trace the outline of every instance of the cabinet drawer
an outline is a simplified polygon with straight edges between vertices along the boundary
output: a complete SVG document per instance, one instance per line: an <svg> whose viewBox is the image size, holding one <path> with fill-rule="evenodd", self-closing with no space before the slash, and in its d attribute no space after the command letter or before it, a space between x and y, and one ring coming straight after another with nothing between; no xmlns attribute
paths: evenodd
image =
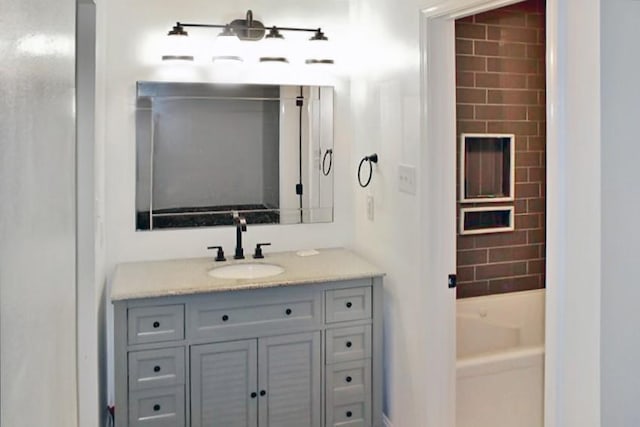
<svg viewBox="0 0 640 427"><path fill-rule="evenodd" d="M330 329L326 331L326 363L330 364L362 359L371 357L371 325L334 329Z"/></svg>
<svg viewBox="0 0 640 427"><path fill-rule="evenodd" d="M189 332L191 338L231 338L248 334L255 336L264 333L285 332L292 332L321 324L321 302L318 294L308 291L299 293L292 289L289 296L279 292L275 295L264 294L263 297L237 295L230 295L226 298L218 300L212 300L195 301L190 309Z"/></svg>
<svg viewBox="0 0 640 427"><path fill-rule="evenodd" d="M327 405L332 406L364 401L371 393L371 359L364 359L358 361L335 364L328 367L326 377Z"/></svg>
<svg viewBox="0 0 640 427"><path fill-rule="evenodd" d="M178 386L180 387L153 389L140 391L130 394L129 405L129 427L185 427L185 405L184 386Z"/></svg>
<svg viewBox="0 0 640 427"><path fill-rule="evenodd" d="M185 383L185 355L183 346L178 348L173 348L132 352L128 354L129 364L129 390L136 390L149 388L171 386Z"/></svg>
<svg viewBox="0 0 640 427"><path fill-rule="evenodd" d="M168 305L166 306L144 307L132 308L128 310L128 344L139 344L179 340L184 338L184 305Z"/></svg>
<svg viewBox="0 0 640 427"><path fill-rule="evenodd" d="M372 301L372 291L371 286L343 289L329 290L325 292L326 310L326 322L329 323L367 319L371 319Z"/></svg>
<svg viewBox="0 0 640 427"><path fill-rule="evenodd" d="M362 401L343 405L327 406L326 427L371 427L371 407L370 398Z"/></svg>

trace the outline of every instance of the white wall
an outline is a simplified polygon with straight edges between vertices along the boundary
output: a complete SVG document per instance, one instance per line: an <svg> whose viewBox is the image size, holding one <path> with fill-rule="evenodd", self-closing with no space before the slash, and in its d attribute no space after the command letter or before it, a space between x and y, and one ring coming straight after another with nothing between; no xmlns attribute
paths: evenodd
<svg viewBox="0 0 640 427"><path fill-rule="evenodd" d="M549 149L548 178L549 186L548 271L547 342L551 350L547 356L547 375L546 426L597 426L600 418L600 162L599 37L599 0L548 0L549 78ZM352 84L356 157L377 150L381 157L373 188L356 196L356 246L377 260L389 274L386 280L385 325L387 378L385 408L395 426L429 425L437 408L429 408L436 396L427 396L425 390L436 375L428 366L446 366L442 358L447 348L427 350L418 331L448 327L425 322L432 314L428 301L443 297L422 291L433 283L421 283L418 265L431 261L419 259L415 236L421 221L446 224L440 213L445 207L433 206L432 212L419 209L414 198L397 192L395 175L398 162L414 164L420 142L418 118L420 87L416 47L418 37L417 16L418 4L412 2L370 1L354 2L353 15L363 36L376 48L362 50L368 55ZM376 199L376 221L368 223L364 206L367 193ZM434 168L437 155L445 162L450 159L429 138L431 161L422 164ZM459 1L449 7L463 9L473 3L481 9L491 2L497 7L510 2ZM421 170L418 174L432 181L439 178L428 170ZM445 98L433 102L426 96L430 107L447 104ZM426 10L436 10L437 1L432 1ZM421 235L422 240L435 236ZM426 217L417 218L418 211ZM366 28L376 28L369 34Z"/></svg>
<svg viewBox="0 0 640 427"><path fill-rule="evenodd" d="M107 42L103 36L107 29L107 0L96 0L96 100L95 109L96 113L94 159L95 157L95 225L95 282L94 303L97 310L97 334L88 338L97 340L98 370L98 382L94 386L97 394L98 406L98 414L93 414L81 408L80 415L85 414L89 417L93 416L97 418L97 423L90 423L89 425L105 426L106 417L106 407L108 403L108 384L109 380L108 363L108 347L112 341L108 338L107 310L110 306L107 296L106 240L105 229L106 203L106 136L108 125L106 119L106 97L107 93L106 54Z"/></svg>
<svg viewBox="0 0 640 427"><path fill-rule="evenodd" d="M330 225L287 226L288 241L282 241L282 227L252 227L247 234L248 241L270 239L278 250L309 246L348 245L352 243L389 273L385 281L386 394L385 407L395 427L413 427L430 417L424 386L429 385L431 362L443 355L426 352L424 329L444 327L426 324L423 303L427 297L420 273L419 238L421 208L416 197L397 192L397 163L416 164L420 154L420 1L364 0L304 3L289 1L251 3L245 1L210 4L201 0L179 5L163 0L147 10L132 7L125 0L111 0L108 7L107 52L106 124L106 228L108 237L107 272L120 261L205 255L204 246L215 243L233 245L233 233L228 229L134 233L134 184L133 101L135 80L210 78L205 64L192 73L170 75L158 67L156 38L175 21L227 20L243 13L250 5L264 21L314 25L319 20L341 28L349 18L360 43L347 64L354 76L352 87L341 81L336 92L336 222ZM551 106L549 122L558 124L558 132L549 137L549 179L558 185L549 187L549 273L559 280L549 285L547 338L558 348L548 361L547 426L596 426L599 418L600 292L600 237L599 114L599 0L548 0L552 20L548 35L561 41L551 48L558 63L549 63L550 71L558 67L558 86L550 88L550 96L559 102ZM375 151L381 156L371 188L363 191L352 181L358 159ZM365 208L367 194L375 197L375 221L368 222ZM418 171L431 179L429 171ZM257 81L269 78L253 75Z"/></svg>
<svg viewBox="0 0 640 427"><path fill-rule="evenodd" d="M100 331L104 328L104 274L100 267L104 261L104 246L100 241L97 231L97 223L102 216L98 211L97 198L101 194L98 190L98 148L95 125L96 107L96 7L92 0L78 0L77 23L76 99L77 123L77 263L77 325L78 377L78 425L83 426L98 426L105 422L106 394L106 365L102 362L105 353L104 338Z"/></svg>
<svg viewBox="0 0 640 427"><path fill-rule="evenodd" d="M640 270L638 243L640 239L640 229L637 224L640 207L640 170L637 165L640 154L638 123L640 116L640 83L637 78L640 67L640 50L636 47L640 36L640 1L608 0L601 3L602 40L601 44L602 56L601 68L602 76L602 306L602 341L601 345L602 371L602 426L640 426L640 407L637 400L640 387L640 327L640 312L637 305L640 300L640 288L638 281Z"/></svg>
<svg viewBox="0 0 640 427"><path fill-rule="evenodd" d="M429 408L427 385L430 360L438 355L427 353L425 339L427 326L424 302L425 287L420 277L420 240L420 206L418 197L399 192L396 175L399 162L417 167L420 157L421 130L420 31L420 1L360 0L352 2L352 19L359 42L353 69L352 92L352 104L354 143L353 173L360 158L375 152L379 157L370 187L362 190L355 182L352 186L355 204L356 248L377 262L386 273L384 310L385 364L385 387L384 410L395 427L428 426ZM374 221L368 220L366 211L367 195L374 198Z"/></svg>
<svg viewBox="0 0 640 427"><path fill-rule="evenodd" d="M159 44L164 41L164 34L176 20L198 22L223 22L244 14L249 7L253 8L255 18L281 25L322 25L329 36L339 40L348 16L348 4L338 0L301 4L295 1L281 1L276 4L265 0L260 2L240 1L209 2L200 0L180 4L169 0L158 1L150 8L132 8L129 1L115 0L108 3L107 56L107 111L106 120L108 124L106 162L108 262L109 271L117 262L137 260L197 256L207 256L206 246L213 244L233 245L236 235L228 228L140 233L134 231L135 150L134 137L134 112L135 84L137 80L180 79L180 74L170 74L159 60ZM246 235L247 246L259 241L271 241L273 251L310 246L332 246L345 245L351 240L349 188L341 186L336 189L336 215L334 224L288 226L286 242L282 238L282 227L266 226L250 227ZM348 84L338 79L336 102L338 121L336 125L337 177L336 182L348 182L346 177L349 151L348 130L349 123ZM205 73L211 67L205 57L203 66L196 64L194 75L187 77L205 80L213 78ZM297 80L308 80L314 76L298 75Z"/></svg>
<svg viewBox="0 0 640 427"><path fill-rule="evenodd" d="M97 34L104 30L104 1L99 1L96 6L93 0L78 0L77 32L78 36L77 45L78 52L77 67L77 123L78 127L77 158L78 214L77 237L78 247L77 296L78 336L77 340L78 362L78 425L83 426L101 426L106 422L107 386L106 339L105 335L106 321L105 277L104 204L104 121L99 119L104 114L104 102L96 102L97 98L104 99L104 40L97 42Z"/></svg>
<svg viewBox="0 0 640 427"><path fill-rule="evenodd" d="M0 42L0 181L0 319L0 425L7 427L29 427L34 426L73 427L77 425L76 303L75 126L74 103L75 69L75 0L66 0L53 3L26 0L2 2L3 35Z"/></svg>
<svg viewBox="0 0 640 427"><path fill-rule="evenodd" d="M600 287L601 233L600 229L601 207L600 174L600 96L599 85L600 41L599 0L548 0L547 5L547 36L550 55L547 65L548 74L547 97L548 101L547 180L547 311L546 334L547 348L545 365L546 371L546 426L551 427L579 427L598 426L600 415Z"/></svg>
<svg viewBox="0 0 640 427"><path fill-rule="evenodd" d="M229 250L235 245L235 233L230 227L150 232L135 232L135 83L140 80L189 80L212 81L211 64L207 56L193 68L173 68L160 62L161 48L166 33L176 21L191 22L225 22L244 15L247 9L253 9L255 18L265 22L285 26L321 26L333 42L349 43L346 26L349 16L349 3L341 0L301 2L293 0L269 1L230 0L216 1L195 0L186 3L169 0L154 1L149 7L133 6L126 0L109 0L106 6L105 18L108 25L100 41L106 44L105 74L107 78L104 101L106 108L102 125L105 129L106 217L105 228L107 239L106 272L110 275L118 262L141 260L213 256L205 250L208 245L223 245ZM339 77L331 78L295 67L289 72L270 74L251 66L243 77L252 82L284 82L292 84L336 84L335 161L335 216L333 224L321 224L280 226L250 226L244 238L245 247L250 251L256 242L272 242L271 250L278 251L312 247L348 246L353 241L351 187L347 184L353 180L352 167L349 157L351 152L349 88L348 81ZM214 35L205 32L201 34L205 39Z"/></svg>

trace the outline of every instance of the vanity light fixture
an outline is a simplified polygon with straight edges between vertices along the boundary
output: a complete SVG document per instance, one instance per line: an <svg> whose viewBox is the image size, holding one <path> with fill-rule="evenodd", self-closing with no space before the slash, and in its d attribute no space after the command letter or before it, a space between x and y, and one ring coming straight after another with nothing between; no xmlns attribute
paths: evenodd
<svg viewBox="0 0 640 427"><path fill-rule="evenodd" d="M326 47L328 40L321 28L306 28L271 26L267 27L260 21L253 19L253 12L248 10L244 19L236 19L227 24L207 24L185 23L178 22L168 34L172 43L179 42L184 45L188 40L188 33L183 29L188 28L205 28L222 29L215 43L215 53L212 58L214 62L220 60L233 61L243 61L239 53L240 47L238 42L234 47L232 42L245 41L259 41L264 40L266 52L260 56L260 63L288 63L289 61L285 54L286 45L282 32L307 32L315 34L308 41L313 44L309 49L311 56L305 60L305 64L333 64L330 53ZM169 54L162 56L163 61L176 60L184 60L193 61L194 58L192 54L174 49Z"/></svg>

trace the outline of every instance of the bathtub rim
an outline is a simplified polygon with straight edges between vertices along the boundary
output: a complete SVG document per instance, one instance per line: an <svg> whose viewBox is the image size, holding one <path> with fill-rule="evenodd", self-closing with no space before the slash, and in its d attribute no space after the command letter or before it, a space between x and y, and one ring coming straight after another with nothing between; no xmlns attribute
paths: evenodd
<svg viewBox="0 0 640 427"><path fill-rule="evenodd" d="M463 304L467 302L471 303L478 300L483 299L504 299L508 298L513 297L523 296L527 294L536 294L543 293L546 300L547 287L543 288L525 290L510 292L504 292L492 294L461 298L456 299L456 304Z"/></svg>
<svg viewBox="0 0 640 427"><path fill-rule="evenodd" d="M493 374L510 370L526 369L540 365L544 366L545 350L544 346L538 345L539 346L515 347L506 350L487 353L483 353L469 357L456 359L456 373L458 378L462 378Z"/></svg>

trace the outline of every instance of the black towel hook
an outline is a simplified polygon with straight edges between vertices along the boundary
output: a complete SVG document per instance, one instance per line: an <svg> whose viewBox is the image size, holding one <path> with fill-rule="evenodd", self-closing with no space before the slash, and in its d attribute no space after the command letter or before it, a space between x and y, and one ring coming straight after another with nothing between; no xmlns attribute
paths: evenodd
<svg viewBox="0 0 640 427"><path fill-rule="evenodd" d="M358 170L357 176L359 184L362 188L366 188L370 183L372 178L373 168L372 163L378 163L378 155L375 153L365 157L361 160L359 165ZM369 166L369 173L368 178L364 184L363 183L361 177L361 171L362 167L365 162L368 162Z"/></svg>
<svg viewBox="0 0 640 427"><path fill-rule="evenodd" d="M322 164L322 172L324 176L328 176L331 171L332 167L333 159L333 150L331 149L327 149L323 157ZM329 160L328 169L326 169L325 164L328 157Z"/></svg>

